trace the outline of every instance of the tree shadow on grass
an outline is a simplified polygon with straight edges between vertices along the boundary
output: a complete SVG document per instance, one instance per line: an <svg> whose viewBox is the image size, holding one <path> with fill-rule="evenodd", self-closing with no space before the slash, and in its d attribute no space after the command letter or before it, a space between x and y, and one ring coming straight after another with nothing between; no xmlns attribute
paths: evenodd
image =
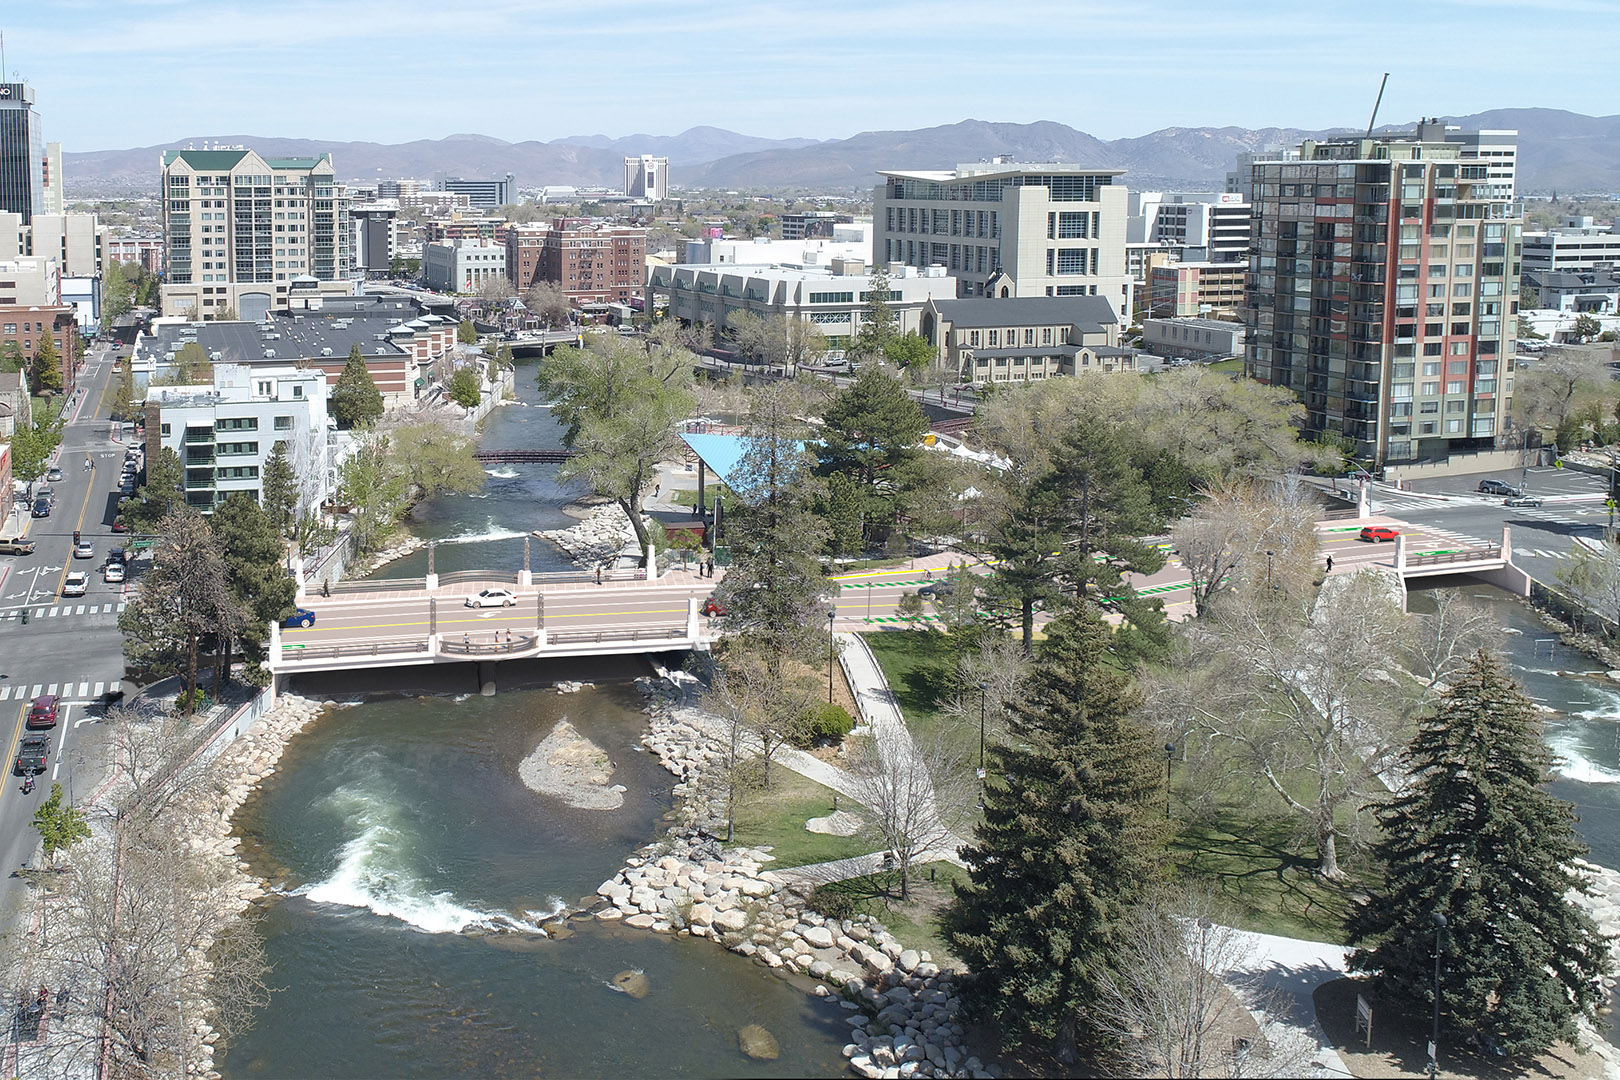
<svg viewBox="0 0 1620 1080"><path fill-rule="evenodd" d="M1293 851L1287 826L1249 821L1243 834L1214 824L1189 825L1170 843L1170 851L1181 873L1209 884L1225 900L1247 916L1248 928L1271 933L1291 934L1309 928L1336 941L1342 936L1342 924L1356 890L1355 880L1335 883L1318 875L1316 859Z"/></svg>

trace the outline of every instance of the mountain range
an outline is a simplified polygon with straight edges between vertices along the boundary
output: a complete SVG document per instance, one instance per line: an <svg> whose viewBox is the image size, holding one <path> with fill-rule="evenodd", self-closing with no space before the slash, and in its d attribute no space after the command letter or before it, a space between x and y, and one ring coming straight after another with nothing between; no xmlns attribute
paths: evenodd
<svg viewBox="0 0 1620 1080"><path fill-rule="evenodd" d="M409 177L432 181L445 177L483 178L513 173L520 187L550 185L620 188L626 155L653 154L670 158L672 183L679 187L834 192L870 189L880 168L938 169L1003 154L1020 161L1050 161L1126 169L1126 182L1135 189L1220 189L1238 154L1291 145L1306 137L1343 134L1350 129L1319 131L1285 128L1166 128L1140 137L1103 140L1052 120L1023 124L966 120L919 130L864 132L843 140L767 139L710 127L694 127L676 136L575 136L549 141L510 142L472 133L398 144L323 141L231 135L181 140L167 145L65 155L64 172L69 196L155 190L161 151L183 146L244 145L276 157L331 153L341 180L357 181ZM1519 192L1620 192L1620 115L1593 117L1566 111L1534 108L1496 110L1444 119L1466 129L1516 129L1519 133ZM1409 124L1381 126L1380 131L1411 130Z"/></svg>

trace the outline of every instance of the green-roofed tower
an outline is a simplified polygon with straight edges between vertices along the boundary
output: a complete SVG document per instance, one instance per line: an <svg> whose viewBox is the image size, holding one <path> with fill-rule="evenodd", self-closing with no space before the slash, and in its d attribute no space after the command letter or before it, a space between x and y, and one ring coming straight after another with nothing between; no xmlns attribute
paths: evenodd
<svg viewBox="0 0 1620 1080"><path fill-rule="evenodd" d="M165 246L164 314L209 319L234 310L241 318L256 320L266 311L285 309L292 294L311 291L347 293L351 261L346 192L338 185L330 155L295 157L264 156L246 147L166 149L161 157L162 216Z"/></svg>

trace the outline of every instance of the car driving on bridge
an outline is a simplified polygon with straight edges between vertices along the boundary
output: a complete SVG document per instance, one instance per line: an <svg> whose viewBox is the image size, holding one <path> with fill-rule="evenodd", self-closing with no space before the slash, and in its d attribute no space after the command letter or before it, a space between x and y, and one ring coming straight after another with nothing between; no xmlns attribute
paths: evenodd
<svg viewBox="0 0 1620 1080"><path fill-rule="evenodd" d="M476 608L499 606L516 606L517 598L509 589L486 589L466 597L465 606Z"/></svg>
<svg viewBox="0 0 1620 1080"><path fill-rule="evenodd" d="M1359 540L1373 542L1393 542L1399 535L1399 530L1386 526L1367 526L1360 529Z"/></svg>
<svg viewBox="0 0 1620 1080"><path fill-rule="evenodd" d="M294 612L285 618L282 624L284 628L310 628L315 624L316 616L312 610L303 608L295 608Z"/></svg>

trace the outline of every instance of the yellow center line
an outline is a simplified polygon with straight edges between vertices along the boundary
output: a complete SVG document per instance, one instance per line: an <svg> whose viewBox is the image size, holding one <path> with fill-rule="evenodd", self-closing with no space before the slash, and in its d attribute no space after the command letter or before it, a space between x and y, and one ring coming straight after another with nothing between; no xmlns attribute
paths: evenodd
<svg viewBox="0 0 1620 1080"><path fill-rule="evenodd" d="M9 740L9 749L5 759L5 776L11 776L24 728L26 713L31 704L32 703L25 698L19 710L14 728Z"/></svg>
<svg viewBox="0 0 1620 1080"><path fill-rule="evenodd" d="M82 531L84 517L87 512L89 502L95 490L95 474L93 468L90 474L92 482L88 487L75 527L76 532ZM75 560L72 548L74 546L70 541L70 551L61 572L53 601L61 599L61 592L67 574L71 572Z"/></svg>

